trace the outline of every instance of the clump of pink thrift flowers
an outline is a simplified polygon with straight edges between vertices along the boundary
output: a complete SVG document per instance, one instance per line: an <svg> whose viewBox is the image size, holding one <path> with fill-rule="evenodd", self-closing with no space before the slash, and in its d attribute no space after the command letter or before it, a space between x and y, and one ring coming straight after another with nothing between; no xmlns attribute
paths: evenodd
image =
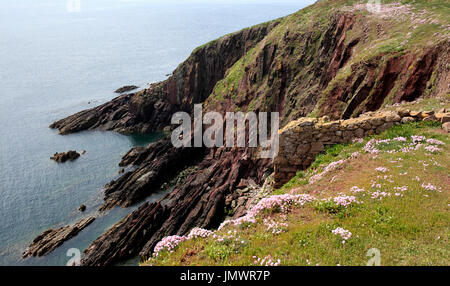
<svg viewBox="0 0 450 286"><path fill-rule="evenodd" d="M264 219L264 223L267 228L267 231L271 232L273 234L277 235L283 232L286 232L288 227L288 225L287 223L279 222L273 221L275 220Z"/></svg>
<svg viewBox="0 0 450 286"><path fill-rule="evenodd" d="M248 211L246 215L240 218L233 220L228 220L224 222L219 226L219 230L229 224L234 225L240 225L244 223L255 223L257 216L265 211L271 211L277 209L279 209L283 214L289 211L293 205L302 206L309 202L315 201L315 198L308 194L300 194L296 195L292 194L284 194L282 195L276 195L266 198L264 198Z"/></svg>
<svg viewBox="0 0 450 286"><path fill-rule="evenodd" d="M365 188L360 188L357 186L353 186L350 190L351 192L355 194L358 193L366 191L363 189Z"/></svg>
<svg viewBox="0 0 450 286"><path fill-rule="evenodd" d="M431 146L427 146L426 145L425 150L432 153L436 153L441 151L443 150L433 145L429 145Z"/></svg>
<svg viewBox="0 0 450 286"><path fill-rule="evenodd" d="M382 172L383 173L388 172L388 169L384 167L377 167L375 170L378 172Z"/></svg>
<svg viewBox="0 0 450 286"><path fill-rule="evenodd" d="M281 262L280 259L277 259L276 261L270 256L272 255L267 255L267 256L263 258L259 258L255 256L253 256L254 262L255 265L264 266L279 266Z"/></svg>
<svg viewBox="0 0 450 286"><path fill-rule="evenodd" d="M337 228L331 231L334 235L340 235L343 240L342 241L342 242L344 245L346 241L352 237L352 233L348 230L345 229L341 227L337 227Z"/></svg>
<svg viewBox="0 0 450 286"><path fill-rule="evenodd" d="M212 231L200 228L195 228L193 229L192 229L187 237L189 238L187 239L195 238L199 237L206 238L214 234Z"/></svg>
<svg viewBox="0 0 450 286"><path fill-rule="evenodd" d="M439 140L435 139L428 139L425 141L429 144L436 145L445 145L445 143Z"/></svg>
<svg viewBox="0 0 450 286"><path fill-rule="evenodd" d="M437 190L437 187L433 185L430 183L427 184L423 183L422 185L422 189L423 188L429 191L433 191Z"/></svg>
<svg viewBox="0 0 450 286"><path fill-rule="evenodd" d="M158 256L159 252L165 249L171 253L172 253L175 248L182 242L188 239L186 238L188 237L175 235L173 236L169 236L164 238L156 244L156 245L154 249L153 256L156 257Z"/></svg>
<svg viewBox="0 0 450 286"><path fill-rule="evenodd" d="M341 195L341 196L334 197L333 200L338 206L342 206L346 208L353 203L359 203L356 199L356 197L354 196Z"/></svg>

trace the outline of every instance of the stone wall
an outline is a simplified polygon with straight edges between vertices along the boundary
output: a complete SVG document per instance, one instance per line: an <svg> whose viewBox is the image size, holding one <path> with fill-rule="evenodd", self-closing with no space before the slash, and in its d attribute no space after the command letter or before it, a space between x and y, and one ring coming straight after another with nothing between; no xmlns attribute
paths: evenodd
<svg viewBox="0 0 450 286"><path fill-rule="evenodd" d="M447 110L442 110L435 114L433 111L419 112L402 109L395 111L371 112L363 114L359 117L346 120L341 120L328 122L328 117L316 118L301 118L291 122L279 131L280 135L280 147L278 156L274 159L274 174L275 188L280 187L294 177L298 170L303 170L310 166L315 159L316 155L324 151L326 146L343 143L348 143L357 138L361 138L375 134L379 134L397 124L420 120L447 120L448 116Z"/></svg>

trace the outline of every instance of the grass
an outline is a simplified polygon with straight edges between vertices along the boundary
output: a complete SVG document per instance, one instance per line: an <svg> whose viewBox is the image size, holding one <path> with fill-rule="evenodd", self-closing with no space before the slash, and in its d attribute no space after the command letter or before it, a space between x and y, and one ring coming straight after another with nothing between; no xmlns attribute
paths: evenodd
<svg viewBox="0 0 450 286"><path fill-rule="evenodd" d="M164 251L156 258L151 259L143 265L254 265L255 257L262 258L268 255L275 259L280 259L282 265L365 265L369 259L366 255L369 249L376 248L381 252L381 265L448 265L450 258L449 229L450 223L449 202L449 137L439 127L437 123L424 122L396 126L379 135L364 139L364 142L334 146L318 157L310 169L300 173L287 184L274 193L279 194L292 192L296 194L305 193L315 196L317 200L302 207L293 207L287 212L268 211L258 217L256 223L237 226L227 226L220 231L216 231L216 235L230 237L220 242L212 237L191 239L182 243L171 253ZM395 142L377 145L382 152L376 156L361 151L369 139L391 139L401 136L408 138L412 135L419 135L445 142L440 152L431 154L422 147L408 153L398 152L392 153L387 150L398 150L405 144L411 144L410 138L406 143ZM347 160L335 169L323 175L321 179L312 184L307 183L310 177L323 171L324 166L341 159ZM360 203L353 203L345 208L328 199L342 194L353 195ZM288 227L276 235L268 231L264 219L287 223ZM332 233L339 226L351 232L353 236L344 243L341 237ZM381 199L372 199L376 190L382 191L392 194ZM365 190L357 193L349 192L353 185ZM429 184L435 186L437 190L427 190L422 186ZM387 169L383 174L374 170L381 166ZM353 152L359 152L359 157L351 158Z"/></svg>

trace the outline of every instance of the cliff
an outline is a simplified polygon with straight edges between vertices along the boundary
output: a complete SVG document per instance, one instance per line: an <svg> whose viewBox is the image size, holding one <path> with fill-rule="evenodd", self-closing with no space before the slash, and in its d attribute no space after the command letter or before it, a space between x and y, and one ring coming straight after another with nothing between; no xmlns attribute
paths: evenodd
<svg viewBox="0 0 450 286"><path fill-rule="evenodd" d="M420 97L441 97L449 95L450 69L448 65L450 52L448 7L432 1L408 4L381 4L382 13L369 13L366 6L338 0L318 2L289 16L228 35L196 49L189 58L176 69L171 77L142 91L121 96L101 106L81 112L51 124L63 134L92 129L111 130L123 133L149 132L161 130L169 124L172 113L180 110L192 112L193 103L202 103L205 109L224 113L228 111L280 111L283 125L305 116L319 117L326 115L333 119L347 119L389 104L412 101ZM138 253L145 258L162 237L175 234L183 235L195 226L216 228L225 217L225 198L235 192L237 186L250 179L261 185L272 169L272 162L255 158L253 148L233 149L190 150L173 148L167 138L143 148L132 149L124 158L122 165L132 164L136 167L105 187L105 202L101 210L138 203L187 167L196 166L170 194L153 204L145 204L106 232L89 246L82 261L83 265L107 265Z"/></svg>
<svg viewBox="0 0 450 286"><path fill-rule="evenodd" d="M270 32L279 22L272 21L231 34L211 42L194 50L188 59L180 65L167 80L153 84L148 88L136 93L122 95L103 105L83 111L51 124L50 128L58 128L61 134L68 134L84 130L91 130L95 129L116 131L122 133L144 133L161 130L170 123L171 116L174 112L181 111L192 112L193 104L204 102L211 92L216 83L224 77L226 71L250 49Z"/></svg>

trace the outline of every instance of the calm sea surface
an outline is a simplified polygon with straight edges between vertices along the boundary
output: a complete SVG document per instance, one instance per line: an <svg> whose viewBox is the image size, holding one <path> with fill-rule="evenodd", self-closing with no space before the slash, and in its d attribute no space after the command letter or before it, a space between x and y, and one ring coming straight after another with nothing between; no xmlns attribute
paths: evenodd
<svg viewBox="0 0 450 286"><path fill-rule="evenodd" d="M184 60L195 47L228 33L294 12L314 1L239 1L185 1L81 0L79 12L76 4L68 10L66 0L3 0L0 4L0 210L0 265L63 265L67 262L66 251L73 246L83 250L97 237L136 207L125 209L117 208L99 218L77 236L43 258L21 259L21 253L35 236L47 229L73 223L85 216L94 215L102 201L102 187L117 176L121 156L133 146L144 145L155 140L156 135L136 136L125 136L109 132L83 132L62 137L48 127L49 123L78 111L103 103L115 97L113 90L124 85L134 84L144 88L149 83L162 80ZM87 150L86 154L75 161L59 165L48 158L54 153L69 150ZM82 203L88 207L84 215L76 210ZM153 201L163 196L165 192L151 196L148 200Z"/></svg>

